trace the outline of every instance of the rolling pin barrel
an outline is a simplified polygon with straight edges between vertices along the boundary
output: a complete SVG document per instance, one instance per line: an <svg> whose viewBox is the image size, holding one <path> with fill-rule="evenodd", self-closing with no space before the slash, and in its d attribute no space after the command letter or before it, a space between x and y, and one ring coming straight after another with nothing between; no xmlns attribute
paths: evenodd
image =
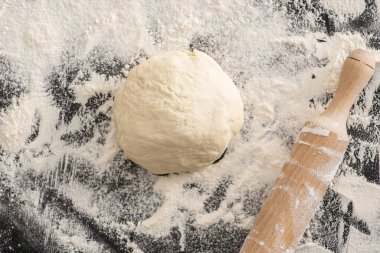
<svg viewBox="0 0 380 253"><path fill-rule="evenodd" d="M360 92L368 82L373 74L375 63L371 54L363 50L354 50L344 62L338 86L332 101L326 110L321 116L306 122L291 152L290 159L282 168L282 175L277 180L258 215L252 228L241 249L240 253L281 253L294 248L300 240L326 191L335 176L337 168L342 161L346 149L348 145L348 139L346 131L346 121L351 107Z"/></svg>

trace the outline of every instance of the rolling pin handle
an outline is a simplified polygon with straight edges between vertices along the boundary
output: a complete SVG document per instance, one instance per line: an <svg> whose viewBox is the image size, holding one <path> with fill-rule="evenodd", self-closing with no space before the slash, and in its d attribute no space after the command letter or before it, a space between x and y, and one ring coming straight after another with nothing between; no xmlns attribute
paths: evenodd
<svg viewBox="0 0 380 253"><path fill-rule="evenodd" d="M334 97L332 101L326 110L322 115L325 117L330 117L344 126L352 106L359 94L367 84L374 72L375 64L375 60L371 53L364 50L358 49L352 52L346 59L342 68L338 85Z"/></svg>

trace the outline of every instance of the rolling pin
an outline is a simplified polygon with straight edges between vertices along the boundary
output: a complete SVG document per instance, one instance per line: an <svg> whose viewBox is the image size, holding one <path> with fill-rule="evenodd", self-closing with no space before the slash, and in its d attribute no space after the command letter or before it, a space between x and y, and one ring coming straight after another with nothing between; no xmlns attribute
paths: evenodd
<svg viewBox="0 0 380 253"><path fill-rule="evenodd" d="M290 160L282 167L282 175L277 179L256 219L252 228L241 249L240 253L274 253L291 252L302 237L310 221L317 210L320 202L334 177L348 145L348 137L346 129L346 122L351 107L358 95L368 82L373 74L375 65L375 60L369 52L362 50L354 50L344 62L337 89L332 101L323 114L306 122L301 131L290 153Z"/></svg>

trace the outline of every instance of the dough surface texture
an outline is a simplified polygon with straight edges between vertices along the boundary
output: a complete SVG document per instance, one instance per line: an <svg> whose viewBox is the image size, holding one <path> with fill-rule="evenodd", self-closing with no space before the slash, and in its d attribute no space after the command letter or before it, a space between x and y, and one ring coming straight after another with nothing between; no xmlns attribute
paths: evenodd
<svg viewBox="0 0 380 253"><path fill-rule="evenodd" d="M239 91L233 82L215 61L203 52L175 51L151 57L132 69L128 74L127 79L116 92L113 115L116 128L117 141L129 159L155 174L162 174L176 172L197 171L208 166L220 157L240 130L244 120L243 105Z"/></svg>

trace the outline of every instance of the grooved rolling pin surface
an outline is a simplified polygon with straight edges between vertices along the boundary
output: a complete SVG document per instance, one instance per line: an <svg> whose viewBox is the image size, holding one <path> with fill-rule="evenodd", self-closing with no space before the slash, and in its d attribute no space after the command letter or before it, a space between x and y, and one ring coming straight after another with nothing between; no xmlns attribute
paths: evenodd
<svg viewBox="0 0 380 253"><path fill-rule="evenodd" d="M284 252L295 247L305 231L319 204L334 176L348 146L348 139L345 126L348 115L353 102L372 76L374 68L374 60L368 52L361 50L354 50L344 63L337 89L333 100L327 109L321 116L306 122L290 154L291 158L282 169L282 174L277 180L257 217L254 225L241 250L242 253L279 253Z"/></svg>

